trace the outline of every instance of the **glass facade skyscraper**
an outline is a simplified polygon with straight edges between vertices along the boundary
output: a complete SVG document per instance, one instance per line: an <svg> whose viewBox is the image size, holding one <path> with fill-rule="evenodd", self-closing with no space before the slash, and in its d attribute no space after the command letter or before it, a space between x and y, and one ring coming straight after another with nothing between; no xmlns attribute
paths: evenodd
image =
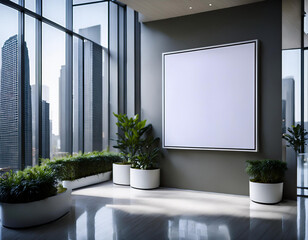
<svg viewBox="0 0 308 240"><path fill-rule="evenodd" d="M0 96L0 167L10 167L16 169L21 167L22 149L22 145L24 148L24 162L26 166L32 165L32 125L31 92L29 77L29 62L28 49L25 42L24 49L24 78L23 83L19 80L18 73L18 61L19 51L18 36L14 35L5 42L2 48L2 64L1 73ZM24 142L22 142L21 134L24 134ZM22 107L24 108L22 112L21 105L21 100L24 103ZM23 119L23 129L21 126L21 122ZM23 96L23 100L19 98Z"/></svg>
<svg viewBox="0 0 308 240"><path fill-rule="evenodd" d="M101 149L102 145L102 85L102 48L98 45L94 43L89 42L85 42L84 50L85 58L85 73L84 82L85 80L84 89L85 98L84 101L85 107L84 126L85 152L88 152Z"/></svg>

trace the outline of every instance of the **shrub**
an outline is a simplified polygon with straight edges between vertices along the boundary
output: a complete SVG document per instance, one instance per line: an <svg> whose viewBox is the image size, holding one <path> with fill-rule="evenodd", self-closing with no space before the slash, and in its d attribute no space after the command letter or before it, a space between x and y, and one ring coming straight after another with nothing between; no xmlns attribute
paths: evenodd
<svg viewBox="0 0 308 240"><path fill-rule="evenodd" d="M68 180L72 181L77 179L110 171L112 170L112 163L120 160L120 156L115 153L106 152L93 152L84 154L80 154L73 156L69 156L52 160L45 160L44 164L51 167L56 173L59 180Z"/></svg>
<svg viewBox="0 0 308 240"><path fill-rule="evenodd" d="M43 199L57 194L57 182L55 173L50 167L46 166L35 166L35 167L24 169L26 170L15 172L11 171L4 174L0 177L0 202L11 203L23 203L41 200Z"/></svg>
<svg viewBox="0 0 308 240"><path fill-rule="evenodd" d="M263 160L259 160L253 161L248 160L247 163L246 171L247 173L250 177L250 181L254 182L263 183L278 183L283 182L285 171L287 170L287 166L286 162L278 161L280 160L274 160L267 159Z"/></svg>

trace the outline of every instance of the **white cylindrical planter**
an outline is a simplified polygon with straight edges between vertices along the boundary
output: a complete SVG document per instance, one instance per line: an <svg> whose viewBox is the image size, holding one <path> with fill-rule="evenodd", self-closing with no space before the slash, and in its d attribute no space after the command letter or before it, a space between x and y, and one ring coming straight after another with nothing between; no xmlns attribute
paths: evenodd
<svg viewBox="0 0 308 240"><path fill-rule="evenodd" d="M160 184L160 169L148 170L137 169L131 168L130 171L130 181L131 187L141 189L151 189L158 188Z"/></svg>
<svg viewBox="0 0 308 240"><path fill-rule="evenodd" d="M249 185L250 195L250 199L255 202L259 203L272 204L278 203L282 200L283 188L283 183L261 183L251 182L251 180Z"/></svg>
<svg viewBox="0 0 308 240"><path fill-rule="evenodd" d="M65 214L70 211L71 205L71 190L67 190L67 191L45 199L38 201L31 202L25 203L1 203L2 213L1 215L2 225L6 227L13 228L23 228L35 226L43 224L50 222L59 218Z"/></svg>
<svg viewBox="0 0 308 240"><path fill-rule="evenodd" d="M113 183L121 185L130 185L130 170L131 164L121 164L113 163Z"/></svg>

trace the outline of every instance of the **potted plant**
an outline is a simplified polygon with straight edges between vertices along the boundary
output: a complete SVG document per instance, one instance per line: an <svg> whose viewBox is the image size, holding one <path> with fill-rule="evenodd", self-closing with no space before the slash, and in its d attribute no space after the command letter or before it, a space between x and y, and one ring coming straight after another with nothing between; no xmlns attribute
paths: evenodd
<svg viewBox="0 0 308 240"><path fill-rule="evenodd" d="M160 140L159 138L154 138L152 134L152 125L149 125L144 128L144 133L141 137L141 143L136 158L134 158L132 162L132 166L130 172L130 177L131 187L141 189L153 189L159 187L160 183L160 170L158 167L158 159L160 152L160 148L159 144Z"/></svg>
<svg viewBox="0 0 308 240"><path fill-rule="evenodd" d="M287 147L292 147L294 150L297 156L297 164L298 174L301 179L298 179L298 184L297 182L298 187L304 187L304 166L307 162L307 157L308 159L307 153L305 153L305 149L307 138L308 132L299 124L295 125L297 126L292 125L292 128L288 128L288 134L286 133L283 134L282 138L286 140L288 144ZM299 170L300 172L300 176L299 174Z"/></svg>
<svg viewBox="0 0 308 240"><path fill-rule="evenodd" d="M304 153L305 149L306 142L308 138L307 139L308 132L303 128L302 128L300 124L295 125L297 126L292 125L292 128L288 128L288 130L289 134L285 133L282 136L282 138L286 140L288 143L287 147L292 147L297 154L299 154Z"/></svg>
<svg viewBox="0 0 308 240"><path fill-rule="evenodd" d="M6 227L15 228L24 228L43 224L57 219L65 214L70 210L71 202L71 192L65 189L61 186L57 188L58 185L56 176L54 172L50 167L44 166L35 166L35 167L15 172L11 171L2 175L0 178L0 199L2 210L1 215L2 225Z"/></svg>
<svg viewBox="0 0 308 240"><path fill-rule="evenodd" d="M258 203L273 204L280 202L282 200L283 186L283 180L285 172L287 169L287 163L279 160L274 160L266 159L264 160L247 161L247 165L246 170L247 173L250 177L250 182L249 186L250 198L251 200Z"/></svg>
<svg viewBox="0 0 308 240"><path fill-rule="evenodd" d="M136 157L137 152L140 147L140 139L144 132L144 128L147 121L139 121L139 116L138 114L131 118L128 118L126 114L115 114L114 112L114 116L118 119L117 125L120 131L117 134L118 138L117 141L117 145L114 147L120 150L120 153L122 161L113 163L113 181L115 184L126 185L130 185L130 169L132 160Z"/></svg>

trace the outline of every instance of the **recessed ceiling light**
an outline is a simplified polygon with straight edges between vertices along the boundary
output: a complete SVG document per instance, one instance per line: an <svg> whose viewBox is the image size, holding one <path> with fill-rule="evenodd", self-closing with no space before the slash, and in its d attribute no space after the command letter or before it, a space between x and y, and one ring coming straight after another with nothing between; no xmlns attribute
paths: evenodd
<svg viewBox="0 0 308 240"><path fill-rule="evenodd" d="M193 7L189 7L190 11L192 8Z"/></svg>
<svg viewBox="0 0 308 240"><path fill-rule="evenodd" d="M211 7L212 5L210 2L209 6Z"/></svg>

